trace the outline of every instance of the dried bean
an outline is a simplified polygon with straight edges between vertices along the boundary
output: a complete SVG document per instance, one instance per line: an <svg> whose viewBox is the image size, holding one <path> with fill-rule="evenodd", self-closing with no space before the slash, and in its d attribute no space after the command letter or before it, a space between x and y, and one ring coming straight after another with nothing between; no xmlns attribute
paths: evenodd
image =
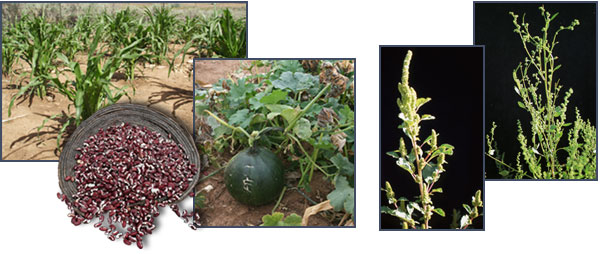
<svg viewBox="0 0 600 254"><path fill-rule="evenodd" d="M135 242L139 248L143 248L142 239L144 235L151 234L155 227L154 220L159 214L158 207L163 207L176 201L183 195L197 171L196 165L190 163L181 146L169 139L163 138L161 134L153 132L146 128L127 124L123 124L100 130L85 141L82 147L76 149L81 152L75 156L77 162L73 176L65 176L65 181L76 182L77 192L72 197L72 201L66 200L66 195L58 193L57 197L66 203L71 212L72 224L77 225L90 222L94 217L99 217L99 222L93 225L106 234L110 240L122 238L125 245ZM178 205L170 205L174 212L187 222L193 213L185 210L180 214ZM121 233L113 223L120 225L127 232ZM106 215L108 227L102 225ZM190 227L196 229L192 222Z"/></svg>

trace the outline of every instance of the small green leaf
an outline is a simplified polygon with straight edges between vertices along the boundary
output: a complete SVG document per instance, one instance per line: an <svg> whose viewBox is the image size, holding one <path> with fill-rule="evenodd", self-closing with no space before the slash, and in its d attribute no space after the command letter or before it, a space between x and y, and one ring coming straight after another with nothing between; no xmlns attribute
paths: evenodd
<svg viewBox="0 0 600 254"><path fill-rule="evenodd" d="M292 109L292 107L287 105L277 104L268 104L264 106L270 111L274 113L281 113L283 110L288 109Z"/></svg>
<svg viewBox="0 0 600 254"><path fill-rule="evenodd" d="M436 118L433 116L428 114L424 114L421 118L422 121L429 120L433 120Z"/></svg>
<svg viewBox="0 0 600 254"><path fill-rule="evenodd" d="M470 214L472 211L471 207L466 204L463 204L463 207L467 212L468 213Z"/></svg>
<svg viewBox="0 0 600 254"><path fill-rule="evenodd" d="M284 219L284 224L288 226L301 226L302 220L302 218L298 215L294 213L293 213L288 216L288 217Z"/></svg>
<svg viewBox="0 0 600 254"><path fill-rule="evenodd" d="M434 210L433 208L433 212L434 212L443 217L445 217L445 211L444 213L443 209L439 208L435 208Z"/></svg>
<svg viewBox="0 0 600 254"><path fill-rule="evenodd" d="M435 151L432 155L432 156L436 156L441 153L448 155L453 155L453 152L454 146L447 144L443 144L439 146L438 150Z"/></svg>
<svg viewBox="0 0 600 254"><path fill-rule="evenodd" d="M268 95L266 95L260 99L260 102L264 104L275 104L282 100L285 100L287 97L287 92L281 90L275 89Z"/></svg>
<svg viewBox="0 0 600 254"><path fill-rule="evenodd" d="M392 215L394 215L394 210L386 206L381 206L380 209L381 213Z"/></svg>
<svg viewBox="0 0 600 254"><path fill-rule="evenodd" d="M267 120L265 115L258 113L260 114L255 114L252 118L250 124L254 124L266 122Z"/></svg>
<svg viewBox="0 0 600 254"><path fill-rule="evenodd" d="M280 212L275 212L271 215L264 215L262 218L263 224L259 225L262 226L301 226L302 218L298 215L294 213L290 214L287 218L283 219L284 218L284 214Z"/></svg>
<svg viewBox="0 0 600 254"><path fill-rule="evenodd" d="M432 163L426 163L428 164L424 167L422 172L423 178L425 181L425 182L429 184L433 182L434 178L435 178L436 166L431 164Z"/></svg>
<svg viewBox="0 0 600 254"><path fill-rule="evenodd" d="M423 105L431 100L431 98L418 98L417 101L417 108L421 107Z"/></svg>
<svg viewBox="0 0 600 254"><path fill-rule="evenodd" d="M559 65L555 67L552 72L556 72L557 70L561 68L561 65Z"/></svg>
<svg viewBox="0 0 600 254"><path fill-rule="evenodd" d="M296 124L293 129L294 132L300 139L305 140L311 137L312 134L310 121L304 118L300 118L296 123Z"/></svg>
<svg viewBox="0 0 600 254"><path fill-rule="evenodd" d="M524 109L526 109L525 105L520 101L516 102L518 103L518 106Z"/></svg>
<svg viewBox="0 0 600 254"><path fill-rule="evenodd" d="M396 159L400 157L399 156L395 151L390 151L385 153L387 154L387 155L392 157Z"/></svg>
<svg viewBox="0 0 600 254"><path fill-rule="evenodd" d="M296 117L299 114L300 110L296 108L291 108L289 109L285 109L281 112L281 116L284 117L284 118L289 125Z"/></svg>
<svg viewBox="0 0 600 254"><path fill-rule="evenodd" d="M558 106L557 106L554 111L554 117L557 117L561 115L562 113L562 108Z"/></svg>
<svg viewBox="0 0 600 254"><path fill-rule="evenodd" d="M409 162L402 157L401 157L397 159L396 164L407 171L411 174L413 174L414 173L413 166L411 162Z"/></svg>
<svg viewBox="0 0 600 254"><path fill-rule="evenodd" d="M434 188L436 189L432 189L431 193L443 193L443 189L441 188Z"/></svg>

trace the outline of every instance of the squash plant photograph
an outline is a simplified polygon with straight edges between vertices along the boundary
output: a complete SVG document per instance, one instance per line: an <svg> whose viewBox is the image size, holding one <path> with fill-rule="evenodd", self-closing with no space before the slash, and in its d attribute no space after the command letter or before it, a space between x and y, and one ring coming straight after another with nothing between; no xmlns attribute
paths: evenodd
<svg viewBox="0 0 600 254"><path fill-rule="evenodd" d="M475 44L486 44L486 68L485 121L486 137L485 166L487 179L567 180L597 180L597 2L583 3L475 3L475 18L474 22Z"/></svg>
<svg viewBox="0 0 600 254"><path fill-rule="evenodd" d="M354 59L204 59L195 59L194 80L195 138L206 175L199 180L194 199L194 208L199 218L196 224L200 227L289 226L334 227L343 226L355 227L355 128Z"/></svg>
<svg viewBox="0 0 600 254"><path fill-rule="evenodd" d="M483 141L483 68L484 46L380 46L380 230L442 230L483 229L484 200Z"/></svg>
<svg viewBox="0 0 600 254"><path fill-rule="evenodd" d="M115 103L128 102L149 106L174 117L191 133L193 129L193 76L193 57L229 58L246 56L246 26L247 12L246 3L107 3L2 3L2 142L1 159L9 161L57 161L66 140L81 123L98 110Z"/></svg>

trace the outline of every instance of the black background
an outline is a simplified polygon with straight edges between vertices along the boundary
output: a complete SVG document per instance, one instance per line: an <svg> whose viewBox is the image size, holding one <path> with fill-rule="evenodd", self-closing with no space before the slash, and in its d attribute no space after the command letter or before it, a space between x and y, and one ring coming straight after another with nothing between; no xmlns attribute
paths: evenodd
<svg viewBox="0 0 600 254"><path fill-rule="evenodd" d="M512 71L526 56L522 43L518 34L513 31L515 28L509 10L519 15L519 24L525 12L526 23L530 23L529 28L530 33L537 35L541 34L540 28L544 25L544 20L539 9L540 3L527 4L519 3L475 3L474 38L474 43L478 45L485 45L486 55L485 107L486 135L491 127L492 122L496 122L498 126L495 132L495 138L498 142L499 151L506 153L504 161L514 166L516 156L520 149L517 139L517 119L520 119L525 134L530 138L530 124L531 118L528 112L518 106L516 102L521 100L514 90L515 84L512 77ZM555 48L554 55L559 57L556 63L563 65L554 77L555 81L559 80L563 87L559 96L558 104L562 103L565 92L572 87L574 92L569 100L567 115L567 122L575 121L575 106L579 109L583 119L588 119L596 126L596 95L597 45L596 34L597 28L596 3L580 3L556 4L544 3L544 8L552 14L560 13L550 24L550 34L554 34L555 30L560 26L569 26L574 19L578 19L581 24L575 27L575 31L565 30L561 31L557 37L559 43ZM500 178L493 160L486 157L486 178L491 179ZM568 146L567 139L568 128L563 135L563 141L559 146Z"/></svg>
<svg viewBox="0 0 600 254"><path fill-rule="evenodd" d="M402 196L412 200L418 195L418 187L407 172L396 165L395 159L384 153L398 148L399 137L403 136L408 145L408 139L398 127L402 123L398 117L399 111L396 101L400 95L397 86L401 79L403 61L408 48L414 52L410 67L409 83L416 91L418 97L431 97L431 101L420 108L419 114L430 114L435 116L436 120L422 121L420 135L422 141L430 135L432 127L439 133L438 144L448 143L455 147L454 155L445 157L448 162L445 167L446 171L434 187L442 187L444 192L433 195L434 205L443 209L447 213L445 218L435 215L429 225L436 229L447 229L450 225L453 209L457 209L462 214L466 213L461 204L471 204L471 198L479 188L483 191L483 129L483 47L472 47L380 47L380 186L384 187L385 181L389 181L398 197ZM400 221L396 218L382 213L381 229L400 228ZM381 191L381 205L387 205L386 193ZM478 218L475 228L482 228L482 220Z"/></svg>

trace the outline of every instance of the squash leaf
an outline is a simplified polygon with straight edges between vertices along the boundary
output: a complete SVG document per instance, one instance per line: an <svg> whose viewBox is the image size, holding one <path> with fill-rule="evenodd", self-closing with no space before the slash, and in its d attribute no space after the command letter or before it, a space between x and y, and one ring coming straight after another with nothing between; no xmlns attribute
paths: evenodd
<svg viewBox="0 0 600 254"><path fill-rule="evenodd" d="M259 225L262 226L301 226L302 218L298 215L294 213L290 214L289 216L284 219L284 214L280 212L275 212L271 215L264 215L262 218L263 224Z"/></svg>
<svg viewBox="0 0 600 254"><path fill-rule="evenodd" d="M346 178L347 177L338 176L336 178L335 185L336 189L327 195L327 197L333 207L335 211L340 211L344 210L348 213L353 214L354 212L354 188L350 186Z"/></svg>

